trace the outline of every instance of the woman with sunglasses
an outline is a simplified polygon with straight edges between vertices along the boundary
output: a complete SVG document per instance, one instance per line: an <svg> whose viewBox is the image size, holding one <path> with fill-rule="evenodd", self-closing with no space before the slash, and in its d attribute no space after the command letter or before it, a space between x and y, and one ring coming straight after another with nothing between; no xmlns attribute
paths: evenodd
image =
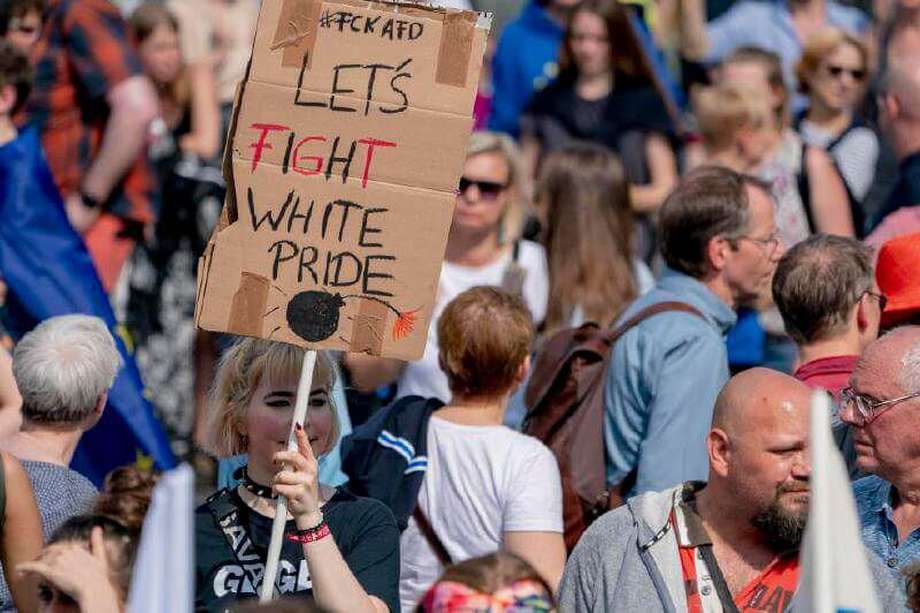
<svg viewBox="0 0 920 613"><path fill-rule="evenodd" d="M809 98L809 108L797 120L797 130L807 144L824 149L829 153L841 173L854 208L854 218L857 222L857 232L861 230L859 222L864 216L860 208L874 182L880 147L878 134L867 122L856 114L856 108L864 94L868 75L868 53L864 44L858 39L837 28L828 28L817 33L807 40L797 71L800 88Z"/></svg>
<svg viewBox="0 0 920 613"><path fill-rule="evenodd" d="M446 305L462 292L475 286L496 286L522 297L536 323L542 322L546 314L549 288L548 271L544 248L537 243L519 239L528 209L522 183L524 175L518 150L509 138L498 133L476 132L471 135L462 175L459 183L455 210L439 281L436 301L429 326L429 333L423 358L411 363L359 354L346 354L344 359L354 388L367 393L398 380L397 397L416 395L448 402L451 398L446 377L438 363L437 321Z"/></svg>

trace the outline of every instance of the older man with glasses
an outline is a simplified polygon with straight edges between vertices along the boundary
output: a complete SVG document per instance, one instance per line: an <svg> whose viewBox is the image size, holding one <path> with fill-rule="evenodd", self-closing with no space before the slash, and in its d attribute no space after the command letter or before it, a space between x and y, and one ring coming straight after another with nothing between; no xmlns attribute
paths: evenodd
<svg viewBox="0 0 920 613"><path fill-rule="evenodd" d="M852 427L858 467L871 475L854 483L854 490L861 519L863 537L867 545L883 559L893 574L901 578L901 570L920 562L920 427L920 326L903 326L887 334L866 348L851 377L851 386L841 391L841 419Z"/></svg>

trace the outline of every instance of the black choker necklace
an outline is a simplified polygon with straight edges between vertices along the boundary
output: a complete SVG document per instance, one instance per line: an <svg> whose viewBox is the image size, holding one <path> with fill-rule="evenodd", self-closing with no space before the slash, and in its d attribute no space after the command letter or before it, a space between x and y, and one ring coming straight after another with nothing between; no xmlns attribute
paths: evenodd
<svg viewBox="0 0 920 613"><path fill-rule="evenodd" d="M276 498L278 496L273 492L271 487L262 485L252 480L248 473L246 466L242 466L234 472L234 478L240 480L242 486L257 497L272 499Z"/></svg>

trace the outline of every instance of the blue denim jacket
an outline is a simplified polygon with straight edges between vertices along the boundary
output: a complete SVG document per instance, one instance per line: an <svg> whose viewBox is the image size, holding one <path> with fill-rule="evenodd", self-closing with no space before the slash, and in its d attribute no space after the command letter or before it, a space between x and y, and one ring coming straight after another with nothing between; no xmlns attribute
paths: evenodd
<svg viewBox="0 0 920 613"><path fill-rule="evenodd" d="M613 348L613 356L605 387L605 440L608 484L620 483L635 467L639 475L631 494L662 490L690 480L705 481L708 477L708 460L705 441L711 422L715 398L729 377L724 336L737 319L734 311L702 283L681 273L667 269L654 288L627 308L621 321L652 304L665 301L683 301L698 309L706 319L684 312L663 313L646 320L621 337Z"/></svg>
<svg viewBox="0 0 920 613"><path fill-rule="evenodd" d="M854 482L854 494L860 519L862 538L867 547L879 556L897 580L903 581L902 569L911 564L920 561L920 529L914 530L903 542L899 543L898 532L893 519L893 511L891 503L893 491L891 483L877 476L872 475Z"/></svg>

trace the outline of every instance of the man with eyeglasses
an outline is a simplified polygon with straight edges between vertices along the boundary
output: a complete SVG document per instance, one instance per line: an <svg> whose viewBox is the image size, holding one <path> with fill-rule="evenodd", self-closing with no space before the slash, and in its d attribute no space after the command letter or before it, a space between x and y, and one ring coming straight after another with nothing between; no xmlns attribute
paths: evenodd
<svg viewBox="0 0 920 613"><path fill-rule="evenodd" d="M774 269L784 250L777 236L773 200L767 184L723 167L702 167L687 174L659 210L659 236L662 255L668 266L652 290L633 302L620 317L622 323L657 303L682 302L697 312L666 311L649 317L626 332L614 343L604 389L606 471L608 487L622 496L666 489L688 480L705 480L709 467L705 443L716 397L729 376L724 336L736 320L735 307L760 302L769 291Z"/></svg>
<svg viewBox="0 0 920 613"><path fill-rule="evenodd" d="M825 389L838 398L842 388L846 386L862 351L877 338L881 316L887 300L875 283L871 250L853 238L829 235L814 235L791 248L780 261L773 279L773 298L782 317L785 329L798 347L799 365L793 376L812 387ZM865 475L855 467L856 457L850 429L836 419L835 435L853 479Z"/></svg>
<svg viewBox="0 0 920 613"><path fill-rule="evenodd" d="M858 468L872 475L855 482L854 491L862 525L862 536L868 547L883 559L893 575L903 579L900 574L902 570L920 561L920 426L920 326L903 326L887 334L866 348L851 377L851 386L841 391L841 419L852 427Z"/></svg>

